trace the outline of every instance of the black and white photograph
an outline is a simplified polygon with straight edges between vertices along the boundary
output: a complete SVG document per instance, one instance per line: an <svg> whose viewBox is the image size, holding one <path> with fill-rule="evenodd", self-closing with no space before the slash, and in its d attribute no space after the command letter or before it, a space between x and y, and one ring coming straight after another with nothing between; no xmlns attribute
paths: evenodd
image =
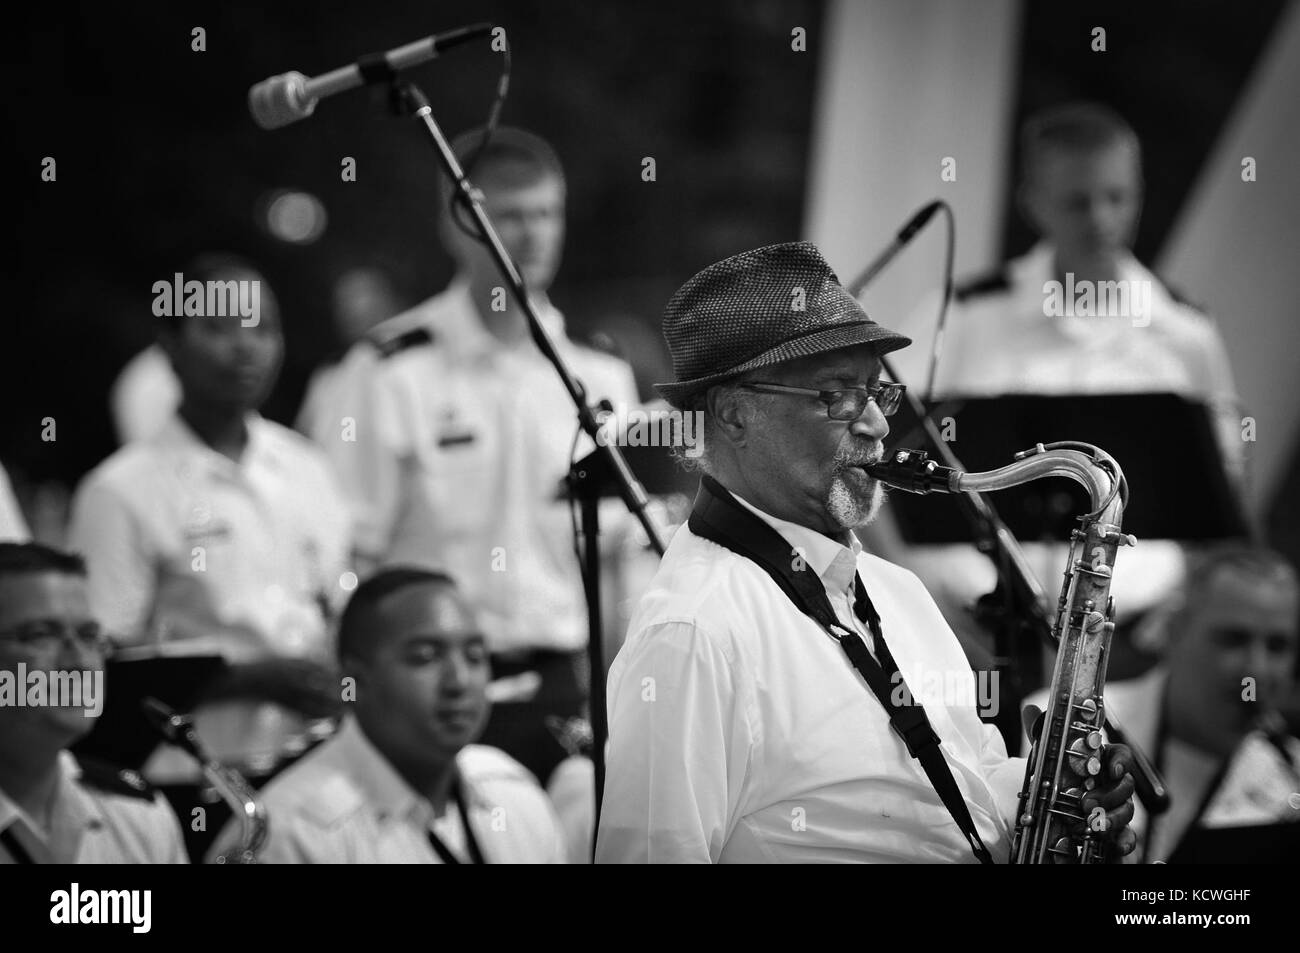
<svg viewBox="0 0 1300 953"><path fill-rule="evenodd" d="M5 182L14 212L0 359L0 878L29 890L4 915L18 923L183 937L209 904L236 905L239 882L154 865L880 864L899 871L864 881L886 902L929 903L903 865L1103 865L1078 927L1287 928L1279 882L1241 868L1300 858L1300 21L1297 0L464 0L326 4L178 2L28 4L8 15ZM967 912L1045 905L1071 880L1034 876L1014 884L956 874ZM351 899L424 882L393 871L345 882ZM276 887L318 904L342 885L308 876ZM29 878L16 865L98 865ZM413 891L394 921L419 923Z"/></svg>

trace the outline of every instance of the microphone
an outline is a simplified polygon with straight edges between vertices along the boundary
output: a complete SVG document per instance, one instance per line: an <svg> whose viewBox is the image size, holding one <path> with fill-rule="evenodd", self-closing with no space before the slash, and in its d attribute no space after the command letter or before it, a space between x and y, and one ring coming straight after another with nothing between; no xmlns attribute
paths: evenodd
<svg viewBox="0 0 1300 953"><path fill-rule="evenodd" d="M944 204L943 200L934 200L923 207L900 229L893 240L866 268L847 288L850 295L857 297L877 275L882 270L889 264L928 222Z"/></svg>
<svg viewBox="0 0 1300 953"><path fill-rule="evenodd" d="M250 111L257 124L267 130L275 129L312 115L319 100L371 83L387 81L393 74L433 59L446 50L492 32L493 24L481 23L437 34L385 52L364 56L355 63L310 79L295 71L271 77L250 88L248 98Z"/></svg>

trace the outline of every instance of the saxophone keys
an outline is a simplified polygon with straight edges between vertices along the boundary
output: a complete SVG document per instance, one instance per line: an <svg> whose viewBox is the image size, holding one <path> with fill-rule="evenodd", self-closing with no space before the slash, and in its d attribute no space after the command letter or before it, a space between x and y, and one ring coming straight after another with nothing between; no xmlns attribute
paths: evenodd
<svg viewBox="0 0 1300 953"><path fill-rule="evenodd" d="M1078 857L1072 842L1069 837L1061 837L1056 843L1051 851L1056 858L1055 863L1073 864L1078 862Z"/></svg>
<svg viewBox="0 0 1300 953"><path fill-rule="evenodd" d="M1100 732L1093 731L1083 738L1077 738L1070 746L1068 751L1070 766L1076 775L1089 779L1101 774L1101 760L1094 752L1100 747ZM1094 735L1098 736L1096 745L1091 742Z"/></svg>

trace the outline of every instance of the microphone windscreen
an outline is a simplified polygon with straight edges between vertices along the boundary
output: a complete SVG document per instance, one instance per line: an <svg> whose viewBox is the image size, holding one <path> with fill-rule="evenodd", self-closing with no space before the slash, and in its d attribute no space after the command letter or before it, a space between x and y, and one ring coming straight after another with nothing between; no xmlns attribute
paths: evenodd
<svg viewBox="0 0 1300 953"><path fill-rule="evenodd" d="M308 98L305 89L306 78L299 72L289 72L268 79L250 88L248 98L250 111L255 122L266 130L276 129L312 115L317 100Z"/></svg>

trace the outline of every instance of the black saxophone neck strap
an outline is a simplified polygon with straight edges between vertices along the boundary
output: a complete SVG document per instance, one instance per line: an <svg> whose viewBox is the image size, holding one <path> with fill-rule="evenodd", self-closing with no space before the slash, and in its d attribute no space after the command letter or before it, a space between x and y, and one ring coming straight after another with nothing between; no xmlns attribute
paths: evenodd
<svg viewBox="0 0 1300 953"><path fill-rule="evenodd" d="M910 755L918 760L939 797L967 839L976 858L982 863L994 863L982 842L961 792L941 751L939 739L920 704L908 690L884 640L879 616L860 578L855 578L855 614L870 627L880 662L873 658L859 634L843 626L837 619L820 578L813 572L796 569L796 554L781 535L737 501L717 481L706 475L702 480L688 524L690 531L754 562L765 571L796 608L813 619L836 640L888 714L892 726L906 744ZM913 700L911 704L894 704L894 696Z"/></svg>

